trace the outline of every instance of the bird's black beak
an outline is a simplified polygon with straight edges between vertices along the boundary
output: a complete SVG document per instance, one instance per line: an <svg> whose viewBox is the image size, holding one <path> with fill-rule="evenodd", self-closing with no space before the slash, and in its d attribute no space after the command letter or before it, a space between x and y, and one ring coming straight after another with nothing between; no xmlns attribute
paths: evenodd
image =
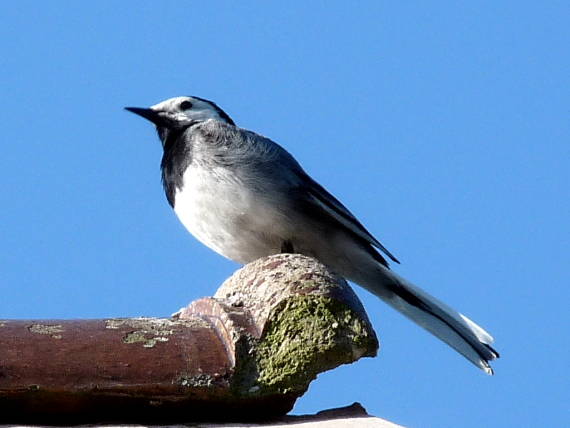
<svg viewBox="0 0 570 428"><path fill-rule="evenodd" d="M125 110L136 114L150 121L156 125L158 125L162 122L162 118L157 111L147 108L129 107L125 107Z"/></svg>

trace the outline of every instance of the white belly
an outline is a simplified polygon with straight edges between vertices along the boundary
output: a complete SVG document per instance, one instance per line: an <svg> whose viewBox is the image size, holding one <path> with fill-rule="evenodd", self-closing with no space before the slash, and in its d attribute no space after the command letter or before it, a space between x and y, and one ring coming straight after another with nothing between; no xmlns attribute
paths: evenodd
<svg viewBox="0 0 570 428"><path fill-rule="evenodd" d="M211 170L190 167L184 175L183 187L176 192L174 210L183 225L201 242L221 255L241 263L246 263L261 257L279 252L287 232L282 230L283 222L275 208L270 206L262 196L250 193L222 168Z"/></svg>

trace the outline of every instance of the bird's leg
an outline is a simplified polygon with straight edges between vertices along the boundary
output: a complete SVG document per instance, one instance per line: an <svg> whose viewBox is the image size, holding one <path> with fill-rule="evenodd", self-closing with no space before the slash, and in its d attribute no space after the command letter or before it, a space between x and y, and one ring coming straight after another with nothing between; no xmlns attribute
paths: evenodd
<svg viewBox="0 0 570 428"><path fill-rule="evenodd" d="M281 253L294 253L294 248L292 242L289 240L284 240L281 245Z"/></svg>

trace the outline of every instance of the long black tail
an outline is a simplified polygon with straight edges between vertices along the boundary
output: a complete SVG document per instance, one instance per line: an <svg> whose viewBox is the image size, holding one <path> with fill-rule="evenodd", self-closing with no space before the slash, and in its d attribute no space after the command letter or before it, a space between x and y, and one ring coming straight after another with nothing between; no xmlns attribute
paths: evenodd
<svg viewBox="0 0 570 428"><path fill-rule="evenodd" d="M388 304L450 346L488 374L492 375L493 371L488 362L500 357L499 353L491 347L493 340L492 336L481 327L468 318L388 269L382 269L383 278L379 281L374 283L368 282L361 285L384 300ZM386 280L390 280L390 293L386 293ZM378 288L380 283L382 288Z"/></svg>

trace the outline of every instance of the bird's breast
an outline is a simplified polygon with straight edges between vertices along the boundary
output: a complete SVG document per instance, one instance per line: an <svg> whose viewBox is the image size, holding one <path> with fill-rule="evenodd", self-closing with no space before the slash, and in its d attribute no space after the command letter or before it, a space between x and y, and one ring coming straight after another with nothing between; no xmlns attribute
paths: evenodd
<svg viewBox="0 0 570 428"><path fill-rule="evenodd" d="M254 191L233 172L221 167L211 168L191 166L184 172L182 186L175 192L174 210L179 219L189 232L204 244L225 257L241 263L246 263L261 257L278 252L283 239L281 236L287 232L280 230L279 214L272 205L265 203L263 194Z"/></svg>

